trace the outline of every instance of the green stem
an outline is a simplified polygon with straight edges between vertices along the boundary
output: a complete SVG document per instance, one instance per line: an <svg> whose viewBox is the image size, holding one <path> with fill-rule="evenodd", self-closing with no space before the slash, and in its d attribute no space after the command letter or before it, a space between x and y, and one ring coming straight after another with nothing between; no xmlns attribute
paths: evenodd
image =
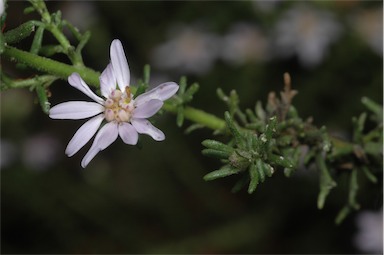
<svg viewBox="0 0 384 255"><path fill-rule="evenodd" d="M208 128L213 129L211 130L216 130L224 128L226 124L224 120L217 117L216 116L195 108L189 107L188 106L184 108L184 117L189 120L195 123L203 125ZM171 112L175 114L177 113L177 106L173 105L166 101L163 107L166 111Z"/></svg>
<svg viewBox="0 0 384 255"><path fill-rule="evenodd" d="M63 48L65 53L69 58L74 65L79 67L83 66L83 63L81 55L77 54L76 54L75 50L61 30L56 22L52 20L51 14L49 12L46 6L44 1L38 0L30 0L30 2L39 13L41 15L43 23L45 23L46 24L45 29L52 33L52 34L57 40Z"/></svg>
<svg viewBox="0 0 384 255"><path fill-rule="evenodd" d="M38 85L50 83L57 79L57 77L52 75L45 75L39 76L29 79L20 79L14 80L8 77L4 74L2 74L1 81L1 91L2 91L13 88L32 88Z"/></svg>
<svg viewBox="0 0 384 255"><path fill-rule="evenodd" d="M67 79L71 74L75 72L79 73L86 83L95 87L99 87L99 79L100 73L88 68L84 67L73 66L66 64L47 58L43 57L24 51L15 48L10 46L6 46L2 55L7 58L13 61L19 62L24 64L39 71L51 74L63 79Z"/></svg>

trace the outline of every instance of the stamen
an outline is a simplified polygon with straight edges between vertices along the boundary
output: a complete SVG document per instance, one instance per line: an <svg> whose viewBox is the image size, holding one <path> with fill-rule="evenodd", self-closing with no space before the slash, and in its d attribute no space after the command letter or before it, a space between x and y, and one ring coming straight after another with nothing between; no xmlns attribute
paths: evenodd
<svg viewBox="0 0 384 255"><path fill-rule="evenodd" d="M120 121L124 122L128 122L130 119L130 114L124 110L121 109L120 111L119 109L118 116L120 120Z"/></svg>
<svg viewBox="0 0 384 255"><path fill-rule="evenodd" d="M123 93L119 90L115 90L111 92L111 98L115 100L119 100L121 97Z"/></svg>
<svg viewBox="0 0 384 255"><path fill-rule="evenodd" d="M107 108L105 112L104 116L105 114L105 119L109 122L115 119L115 115L113 111L114 110L108 109Z"/></svg>
<svg viewBox="0 0 384 255"><path fill-rule="evenodd" d="M114 105L114 101L113 100L108 98L105 102L105 104L104 102L105 107L110 108Z"/></svg>
<svg viewBox="0 0 384 255"><path fill-rule="evenodd" d="M129 86L127 86L126 88L125 86L126 97L127 95L126 102L128 104L129 104L132 98L132 96L131 91Z"/></svg>

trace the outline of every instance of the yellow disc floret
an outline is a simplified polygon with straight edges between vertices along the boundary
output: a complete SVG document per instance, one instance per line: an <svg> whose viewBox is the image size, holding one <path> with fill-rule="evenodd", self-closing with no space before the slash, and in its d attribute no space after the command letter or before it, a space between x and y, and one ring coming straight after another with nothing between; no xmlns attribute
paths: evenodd
<svg viewBox="0 0 384 255"><path fill-rule="evenodd" d="M133 104L132 95L130 90L128 86L127 86L124 93L119 90L113 90L110 95L108 99L104 101L105 110L104 114L105 118L108 122L114 121L118 122L129 122L132 116Z"/></svg>

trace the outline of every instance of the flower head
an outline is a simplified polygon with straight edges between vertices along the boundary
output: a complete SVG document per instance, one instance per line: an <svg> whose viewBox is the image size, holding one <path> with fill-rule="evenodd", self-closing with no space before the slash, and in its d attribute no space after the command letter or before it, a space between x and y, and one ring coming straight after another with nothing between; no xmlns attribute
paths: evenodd
<svg viewBox="0 0 384 255"><path fill-rule="evenodd" d="M153 89L134 98L129 87L130 81L130 73L127 61L121 42L118 39L111 42L110 52L111 62L102 73L100 77L100 88L103 98L96 95L82 79L78 73L74 73L68 77L68 83L95 101L95 102L72 101L59 104L50 109L49 116L54 119L82 119L92 117L81 126L70 141L65 151L68 156L72 156L77 152L96 134L96 136L91 147L81 162L82 167L86 167L99 151L103 150L116 140L119 135L125 144L135 145L138 140L138 134L147 134L157 141L161 141L165 139L164 133L152 125L147 119L159 111L162 106L164 101L173 96L177 91L179 87L176 83L172 82L163 83ZM107 123L99 129L104 119Z"/></svg>

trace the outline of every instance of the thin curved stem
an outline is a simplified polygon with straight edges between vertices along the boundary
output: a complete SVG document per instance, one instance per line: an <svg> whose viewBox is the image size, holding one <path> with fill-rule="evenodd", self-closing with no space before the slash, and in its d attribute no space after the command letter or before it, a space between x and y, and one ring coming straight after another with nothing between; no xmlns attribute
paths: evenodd
<svg viewBox="0 0 384 255"><path fill-rule="evenodd" d="M67 79L71 74L75 72L79 73L82 78L90 85L95 87L99 87L99 79L100 73L93 70L89 68L77 66L73 66L66 64L47 58L40 56L24 51L15 48L10 46L6 46L2 55L12 61L22 63L30 67L39 71L51 74L63 79Z"/></svg>

